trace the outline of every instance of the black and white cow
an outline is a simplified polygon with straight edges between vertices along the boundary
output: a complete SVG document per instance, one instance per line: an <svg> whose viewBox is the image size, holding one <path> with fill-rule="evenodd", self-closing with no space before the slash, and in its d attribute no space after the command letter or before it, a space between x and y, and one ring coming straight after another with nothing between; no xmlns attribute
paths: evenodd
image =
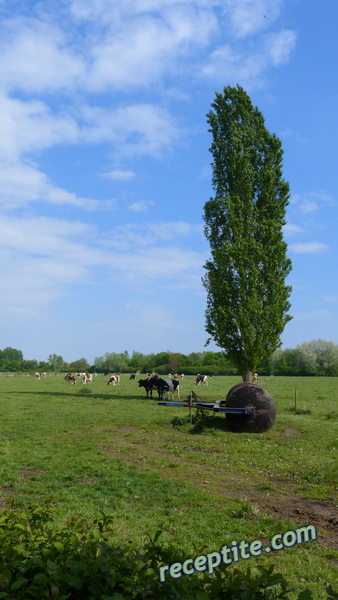
<svg viewBox="0 0 338 600"><path fill-rule="evenodd" d="M204 384L207 386L208 386L208 376L204 375L205 376L198 374L196 378L195 385L197 385L199 388L202 382Z"/></svg>
<svg viewBox="0 0 338 600"><path fill-rule="evenodd" d="M147 379L139 380L138 383L139 387L144 387L146 391L147 395L147 399L149 397L149 393L150 393L150 397L152 397L152 392L153 390L157 390L157 385L159 378L157 377L148 377Z"/></svg>
<svg viewBox="0 0 338 600"><path fill-rule="evenodd" d="M180 398L179 391L179 381L175 380L163 380L157 376L155 377L151 377L145 380L138 380L139 387L144 387L147 393L147 399L150 392L150 397L152 397L152 391L157 389L159 399L163 398L165 393L169 397L171 392L174 396L175 391L177 391L178 399Z"/></svg>
<svg viewBox="0 0 338 600"><path fill-rule="evenodd" d="M172 398L174 398L175 394L176 391L177 393L177 399L180 399L180 385L178 380L174 379L175 380L165 380L161 387L161 393L162 391L161 397L163 397L165 392L166 394L167 392L167 398L170 399L170 394L172 394Z"/></svg>

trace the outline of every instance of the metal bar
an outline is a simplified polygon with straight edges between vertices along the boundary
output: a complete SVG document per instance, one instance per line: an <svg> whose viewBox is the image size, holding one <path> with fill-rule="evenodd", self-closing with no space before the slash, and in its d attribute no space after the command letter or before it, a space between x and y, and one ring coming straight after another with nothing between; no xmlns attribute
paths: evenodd
<svg viewBox="0 0 338 600"><path fill-rule="evenodd" d="M163 401L155 403L161 406L181 407L198 408L204 409L227 414L231 414L256 415L256 407L238 408L234 408L221 406L219 403L204 403L200 402L194 403L183 402Z"/></svg>

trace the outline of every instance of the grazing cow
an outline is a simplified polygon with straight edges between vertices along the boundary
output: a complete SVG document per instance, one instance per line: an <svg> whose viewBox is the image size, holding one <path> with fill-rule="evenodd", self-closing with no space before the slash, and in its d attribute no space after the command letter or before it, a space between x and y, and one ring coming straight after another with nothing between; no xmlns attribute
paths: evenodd
<svg viewBox="0 0 338 600"><path fill-rule="evenodd" d="M174 376L174 380L178 380L179 375L177 374L179 373L175 373Z"/></svg>
<svg viewBox="0 0 338 600"><path fill-rule="evenodd" d="M70 374L66 374L65 378L64 378L66 382L67 382L71 383L76 384L76 379L74 375Z"/></svg>
<svg viewBox="0 0 338 600"><path fill-rule="evenodd" d="M136 374L135 373L131 373L130 376L130 380L134 380L136 376Z"/></svg>
<svg viewBox="0 0 338 600"><path fill-rule="evenodd" d="M92 383L92 376L93 378L92 374L84 374L84 376L82 378L82 383L84 384L88 383Z"/></svg>
<svg viewBox="0 0 338 600"><path fill-rule="evenodd" d="M182 373L180 376L182 381L184 379L185 375Z"/></svg>
<svg viewBox="0 0 338 600"><path fill-rule="evenodd" d="M40 379L40 374L37 372L36 371L34 375L35 379Z"/></svg>
<svg viewBox="0 0 338 600"><path fill-rule="evenodd" d="M207 387L208 385L208 378L205 374L205 376L198 374L196 378L195 385L199 387L200 387L201 383L204 383Z"/></svg>
<svg viewBox="0 0 338 600"><path fill-rule="evenodd" d="M147 395L147 399L149 396L149 391L150 393L150 397L152 397L152 391L158 389L158 383L159 379L158 376L154 376L156 377L148 377L147 379L141 380L138 381L139 387L144 387L146 391ZM162 381L164 380L159 380Z"/></svg>
<svg viewBox="0 0 338 600"><path fill-rule="evenodd" d="M140 379L138 382L139 387L144 387L146 391L147 395L147 399L149 396L149 391L151 394L151 398L152 396L152 390L155 389L153 385L153 381L150 380L154 379L149 377L146 379Z"/></svg>
<svg viewBox="0 0 338 600"><path fill-rule="evenodd" d="M170 392L174 393L176 390L178 395L178 399L180 398L179 391L179 382L176 380L164 380L156 376L143 380L138 380L139 387L144 387L146 391L148 399L150 392L150 397L152 397L152 391L157 389L159 399L163 399L164 393L167 393L169 398Z"/></svg>
<svg viewBox="0 0 338 600"><path fill-rule="evenodd" d="M175 396L175 392L177 392L177 399L180 399L180 388L179 381L176 379L172 380L165 380L163 384L160 384L161 396L162 398L165 392L167 393L167 398L170 399L170 393L172 394L172 398L173 400ZM159 392L159 387L158 390ZM160 397L160 392L159 395Z"/></svg>
<svg viewBox="0 0 338 600"><path fill-rule="evenodd" d="M252 383L253 383L257 381L258 381L258 375L259 374L255 373L252 378Z"/></svg>
<svg viewBox="0 0 338 600"><path fill-rule="evenodd" d="M171 372L170 374L169 372L168 377L171 378L172 376Z"/></svg>
<svg viewBox="0 0 338 600"><path fill-rule="evenodd" d="M42 377L46 377L47 375L46 371L45 373L44 371L42 374Z"/></svg>
<svg viewBox="0 0 338 600"><path fill-rule="evenodd" d="M117 373L116 375L111 376L107 384L108 386L111 382L114 385L116 385L120 383L120 377Z"/></svg>

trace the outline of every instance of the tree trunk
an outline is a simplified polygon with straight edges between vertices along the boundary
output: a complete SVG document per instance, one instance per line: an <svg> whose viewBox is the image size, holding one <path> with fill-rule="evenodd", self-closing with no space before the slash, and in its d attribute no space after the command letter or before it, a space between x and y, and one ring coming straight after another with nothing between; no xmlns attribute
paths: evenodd
<svg viewBox="0 0 338 600"><path fill-rule="evenodd" d="M243 369L242 372L242 378L243 382L247 382L251 383L252 381L252 371L248 369Z"/></svg>

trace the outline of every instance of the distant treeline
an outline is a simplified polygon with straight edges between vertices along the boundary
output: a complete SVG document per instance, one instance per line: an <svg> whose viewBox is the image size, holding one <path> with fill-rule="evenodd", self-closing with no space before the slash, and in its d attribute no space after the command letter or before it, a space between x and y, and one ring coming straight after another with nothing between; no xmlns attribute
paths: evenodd
<svg viewBox="0 0 338 600"><path fill-rule="evenodd" d="M163 375L176 372L191 375L202 373L208 375L238 375L237 371L229 362L221 351L217 352L208 351L202 352L194 352L187 355L177 352L162 352L155 354L144 354L134 351L131 355L126 351L122 353L107 353L100 357L95 358L93 365L89 365L86 359L82 358L69 363L65 362L62 357L55 354L49 356L47 361L38 361L34 359L24 359L21 351L9 347L0 351L0 371L23 372L39 371L44 372L53 371L68 372L127 373L137 372L144 373L155 371L159 374ZM338 376L338 345L327 341L317 340L299 345L293 349L278 350L267 360L256 366L256 370L261 376L276 375L319 376Z"/></svg>

